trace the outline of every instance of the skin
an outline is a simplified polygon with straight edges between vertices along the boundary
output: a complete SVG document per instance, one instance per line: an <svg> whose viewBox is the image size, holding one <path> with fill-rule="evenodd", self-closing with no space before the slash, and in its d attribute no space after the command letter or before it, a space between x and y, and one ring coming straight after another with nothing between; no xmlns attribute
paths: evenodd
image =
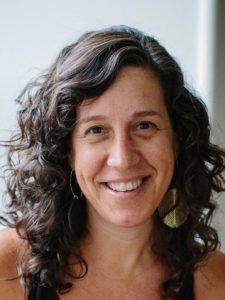
<svg viewBox="0 0 225 300"><path fill-rule="evenodd" d="M0 231L0 277L0 300L24 300L26 292L24 288L20 283L18 279L10 280L6 281L6 279L16 278L18 277L17 266L18 252L22 244L22 243L14 229L5 229Z"/></svg>
<svg viewBox="0 0 225 300"><path fill-rule="evenodd" d="M171 125L164 102L163 95L159 82L151 71L133 67L126 67L121 70L113 84L99 97L83 103L77 111L78 121L72 137L72 150L69 158L71 167L75 170L78 182L87 200L89 235L82 241L81 250L82 254L89 266L88 274L83 280L79 280L69 293L60 296L60 300L80 299L85 300L121 299L128 300L145 300L150 299L161 300L160 285L169 275L167 269L155 256L150 247L155 224L154 220L157 207L168 189L173 175L176 150L174 137ZM207 259L198 267L195 276L195 290L196 300L220 300L225 299L224 277L225 263L225 255L219 252L215 252L208 255ZM14 230L5 230L0 233L0 269L0 279L17 274L16 268L17 262L17 253L22 244ZM24 300L24 291L18 280L10 281L0 281L0 300ZM139 187L131 191L112 191L112 187L119 189L122 185L126 187L127 182L140 183Z"/></svg>

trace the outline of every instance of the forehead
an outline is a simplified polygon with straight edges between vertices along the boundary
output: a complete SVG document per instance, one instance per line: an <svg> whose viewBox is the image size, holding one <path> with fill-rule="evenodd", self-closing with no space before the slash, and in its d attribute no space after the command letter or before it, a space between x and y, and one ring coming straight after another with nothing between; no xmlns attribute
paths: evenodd
<svg viewBox="0 0 225 300"><path fill-rule="evenodd" d="M159 81L155 74L148 69L144 69L139 67L125 67L121 69L113 82L105 92L99 96L90 99L84 100L78 108L77 113L78 119L80 115L91 115L95 113L102 113L106 114L110 112L114 113L115 115L123 113L129 114L136 110L149 110L149 109L158 111L163 114L167 113L164 101L163 91Z"/></svg>

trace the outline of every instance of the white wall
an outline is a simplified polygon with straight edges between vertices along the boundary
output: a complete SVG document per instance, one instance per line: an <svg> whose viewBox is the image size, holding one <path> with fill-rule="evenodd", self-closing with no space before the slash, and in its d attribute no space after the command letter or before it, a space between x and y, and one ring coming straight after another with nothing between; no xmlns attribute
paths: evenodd
<svg viewBox="0 0 225 300"><path fill-rule="evenodd" d="M14 100L29 79L36 75L42 70L47 68L62 47L71 42L82 33L87 30L96 29L117 24L125 24L134 26L156 37L173 55L182 66L187 82L204 96L210 110L210 115L213 115L213 81L211 76L213 68L213 58L214 50L211 46L214 40L215 26L215 5L217 1L209 0L191 0L187 1L173 0L115 0L110 2L103 0L85 0L81 1L75 0L9 0L0 2L0 35L1 39L0 56L0 140L7 138L10 130L14 127L16 110ZM0 186L1 191L4 188Z"/></svg>

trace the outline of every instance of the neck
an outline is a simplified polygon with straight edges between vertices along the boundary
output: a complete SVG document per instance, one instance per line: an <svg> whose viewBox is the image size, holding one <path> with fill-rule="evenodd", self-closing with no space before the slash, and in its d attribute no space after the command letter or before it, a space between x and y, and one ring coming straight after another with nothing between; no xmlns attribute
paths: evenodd
<svg viewBox="0 0 225 300"><path fill-rule="evenodd" d="M118 226L110 224L99 218L95 218L91 213L89 216L89 234L83 243L82 251L87 259L93 264L93 260L98 264L100 263L105 265L118 271L129 274L132 271L138 270L151 267L156 264L157 259L151 250L152 225L150 221L144 224L141 224L135 227L130 228Z"/></svg>

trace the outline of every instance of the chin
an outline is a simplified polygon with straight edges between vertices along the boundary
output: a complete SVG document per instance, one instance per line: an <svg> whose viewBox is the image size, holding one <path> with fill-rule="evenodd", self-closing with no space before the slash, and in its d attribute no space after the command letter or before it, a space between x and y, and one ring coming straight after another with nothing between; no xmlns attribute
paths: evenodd
<svg viewBox="0 0 225 300"><path fill-rule="evenodd" d="M149 225L151 222L151 218L149 217L142 217L139 215L140 216L135 215L121 214L119 216L115 217L115 216L111 219L111 223L119 227L124 228L132 228L141 226L146 225L150 226Z"/></svg>

